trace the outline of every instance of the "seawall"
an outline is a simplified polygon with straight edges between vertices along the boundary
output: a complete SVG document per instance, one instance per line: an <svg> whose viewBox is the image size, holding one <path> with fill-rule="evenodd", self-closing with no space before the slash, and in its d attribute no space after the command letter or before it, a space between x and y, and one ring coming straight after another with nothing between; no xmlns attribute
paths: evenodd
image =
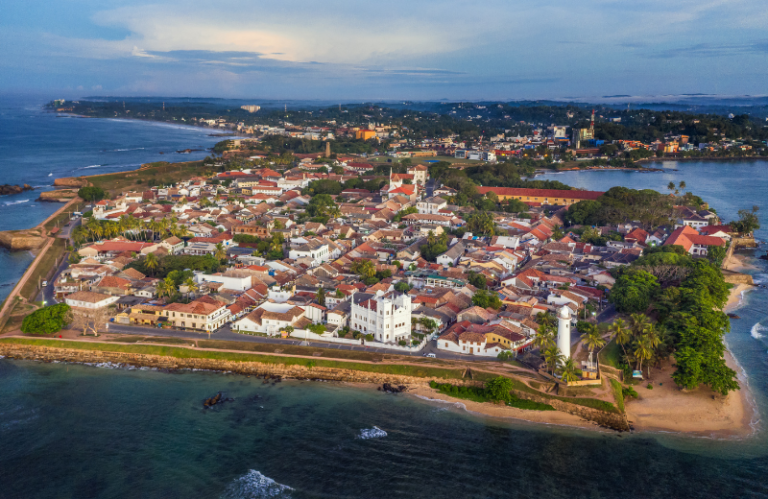
<svg viewBox="0 0 768 499"><path fill-rule="evenodd" d="M0 355L10 358L48 362L56 361L78 363L111 363L171 370L180 369L192 369L231 372L247 375L265 375L304 379L316 379L362 383L405 385L428 385L430 381L446 382L443 378L421 377L360 371L350 369L332 368L316 366L311 368L300 365L286 365L278 362L272 363L254 361L244 362L215 359L188 358L132 353L48 347L33 345L22 345L7 343L0 343ZM458 385L482 385L477 381L450 380Z"/></svg>
<svg viewBox="0 0 768 499"><path fill-rule="evenodd" d="M594 422L601 426L619 431L629 431L632 429L625 413L617 413L603 411L557 399L542 396L519 390L511 390L519 398L551 405L558 411L574 415L586 420Z"/></svg>

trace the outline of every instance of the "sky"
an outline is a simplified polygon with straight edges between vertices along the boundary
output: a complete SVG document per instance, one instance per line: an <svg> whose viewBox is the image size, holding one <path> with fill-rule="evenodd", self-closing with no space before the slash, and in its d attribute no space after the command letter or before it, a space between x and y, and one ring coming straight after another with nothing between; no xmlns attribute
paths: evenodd
<svg viewBox="0 0 768 499"><path fill-rule="evenodd" d="M625 95L659 95L697 93L727 95L765 95L768 72L768 3L764 0L550 0L485 0L481 2L448 0L389 0L385 2L285 0L162 0L146 1L88 0L0 0L0 93L36 93L54 96L118 95L365 100L468 100L565 99Z"/></svg>

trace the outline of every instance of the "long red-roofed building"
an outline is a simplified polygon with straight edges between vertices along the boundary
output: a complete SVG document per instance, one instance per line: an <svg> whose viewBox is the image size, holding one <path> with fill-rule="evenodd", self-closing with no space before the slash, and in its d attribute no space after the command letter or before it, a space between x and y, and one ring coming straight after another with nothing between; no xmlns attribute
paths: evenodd
<svg viewBox="0 0 768 499"><path fill-rule="evenodd" d="M516 199L526 203L540 203L552 205L557 205L568 206L577 202L587 200L596 200L604 194L604 192L594 191L572 190L539 189L521 188L496 187L477 187L479 193L484 195L490 192L494 192L500 200Z"/></svg>

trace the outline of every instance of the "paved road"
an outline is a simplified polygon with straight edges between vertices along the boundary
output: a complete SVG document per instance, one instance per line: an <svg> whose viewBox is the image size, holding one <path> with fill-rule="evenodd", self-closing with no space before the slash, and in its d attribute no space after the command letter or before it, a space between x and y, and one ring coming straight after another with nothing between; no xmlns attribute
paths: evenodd
<svg viewBox="0 0 768 499"><path fill-rule="evenodd" d="M353 345L345 345L312 341L309 345L318 348L323 348L343 350L351 350L375 353L412 356L419 357L426 353L434 353L436 357L449 360L486 361L493 359L456 354L438 350L435 341L430 341L421 351L407 352L387 349ZM148 327L132 326L110 323L109 328L110 333L191 339L208 339L208 334L170 329L164 329ZM300 345L303 341L299 338L292 338L288 339L246 335L233 332L229 324L227 324L210 335L211 339L219 340L264 343L278 345Z"/></svg>
<svg viewBox="0 0 768 499"><path fill-rule="evenodd" d="M425 189L427 194L427 197L432 197L433 195L434 190L437 188L436 183L437 183L435 179L430 178L426 183L425 185Z"/></svg>
<svg viewBox="0 0 768 499"><path fill-rule="evenodd" d="M62 272L67 269L69 264L66 258L61 263L48 283L48 286L42 288L35 299L38 301L45 301L46 305L55 304L59 302L55 299L55 291L54 284ZM64 226L57 236L57 237L67 239L68 244L71 244L70 238L71 232L75 227L81 224L82 219L78 218L77 220L71 222Z"/></svg>

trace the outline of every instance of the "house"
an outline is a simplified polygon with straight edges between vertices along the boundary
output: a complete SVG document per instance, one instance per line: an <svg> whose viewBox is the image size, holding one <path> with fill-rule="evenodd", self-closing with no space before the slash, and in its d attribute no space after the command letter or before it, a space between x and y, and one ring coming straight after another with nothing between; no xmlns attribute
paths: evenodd
<svg viewBox="0 0 768 499"><path fill-rule="evenodd" d="M724 239L718 237L701 235L689 225L685 225L674 230L666 240L664 245L676 245L681 246L690 254L696 256L706 256L712 247L725 247L726 244Z"/></svg>
<svg viewBox="0 0 768 499"><path fill-rule="evenodd" d="M109 306L109 305L118 301L120 297L91 291L77 291L68 295L65 299L65 303L71 307L85 309L97 309Z"/></svg>
<svg viewBox="0 0 768 499"><path fill-rule="evenodd" d="M160 245L166 248L169 254L173 255L180 254L184 247L184 241L174 236L170 236L172 237L167 238L160 243Z"/></svg>
<svg viewBox="0 0 768 499"><path fill-rule="evenodd" d="M419 214L439 214L440 210L444 210L448 203L444 198L440 197L430 197L420 201L416 205Z"/></svg>
<svg viewBox="0 0 768 499"><path fill-rule="evenodd" d="M300 238L299 241L306 241L302 242L292 243L289 253L289 259L298 260L305 258L309 261L311 267L316 267L326 262L331 259L328 243L321 240Z"/></svg>
<svg viewBox="0 0 768 499"><path fill-rule="evenodd" d="M305 317L305 311L300 307L292 304L282 303L272 303L268 302L262 304L255 310L239 320L233 323L233 329L238 332L253 332L264 333L270 336L278 335L281 331L285 331L287 327L291 327L295 330L303 330L313 322Z"/></svg>
<svg viewBox="0 0 768 499"><path fill-rule="evenodd" d="M203 297L187 304L181 303L173 303L164 307L161 314L166 323L172 324L176 328L195 331L206 332L212 332L224 325L230 315L230 311L224 304L207 297Z"/></svg>
<svg viewBox="0 0 768 499"><path fill-rule="evenodd" d="M444 253L440 255L436 258L436 263L445 266L455 266L461 256L463 256L466 250L463 241L455 244Z"/></svg>
<svg viewBox="0 0 768 499"><path fill-rule="evenodd" d="M539 189L498 187L478 187L477 189L480 194L485 195L490 192L495 193L499 200L515 199L527 203L536 203L550 205L569 206L580 201L589 200L596 200L605 193L596 191L569 190Z"/></svg>
<svg viewBox="0 0 768 499"><path fill-rule="evenodd" d="M199 272L195 274L194 279L197 284L210 283L220 283L222 288L235 291L248 291L252 286L251 276L239 276L225 275L220 273L212 274L206 274Z"/></svg>
<svg viewBox="0 0 768 499"><path fill-rule="evenodd" d="M408 174L413 175L413 179L414 183L421 185L425 185L429 177L429 171L427 166L419 164L412 167L408 168Z"/></svg>

